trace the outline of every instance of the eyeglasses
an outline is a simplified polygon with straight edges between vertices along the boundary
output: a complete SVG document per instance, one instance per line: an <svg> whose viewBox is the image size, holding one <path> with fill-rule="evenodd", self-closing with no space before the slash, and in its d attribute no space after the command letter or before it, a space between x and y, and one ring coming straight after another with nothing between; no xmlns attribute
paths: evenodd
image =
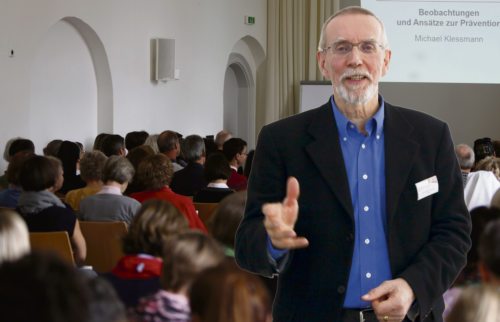
<svg viewBox="0 0 500 322"><path fill-rule="evenodd" d="M321 51L325 53L331 51L335 55L344 56L352 52L353 48L357 47L363 54L370 55L377 53L379 47L384 50L384 46L375 41L371 40L362 41L357 43L352 43L348 41L338 41L327 47Z"/></svg>

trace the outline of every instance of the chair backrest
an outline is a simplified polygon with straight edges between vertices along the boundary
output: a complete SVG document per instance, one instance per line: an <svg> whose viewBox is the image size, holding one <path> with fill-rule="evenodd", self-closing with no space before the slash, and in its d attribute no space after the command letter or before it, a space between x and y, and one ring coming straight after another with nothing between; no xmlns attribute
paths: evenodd
<svg viewBox="0 0 500 322"><path fill-rule="evenodd" d="M198 203L194 203L195 208L198 212L198 214L200 218L207 227L208 222L214 213L218 205L218 203Z"/></svg>
<svg viewBox="0 0 500 322"><path fill-rule="evenodd" d="M66 231L58 231L54 232L33 232L29 233L31 248L38 251L49 251L59 256L59 257L72 265L75 265L72 248L70 242L68 234Z"/></svg>
<svg viewBox="0 0 500 322"><path fill-rule="evenodd" d="M99 273L103 273L111 271L119 260L123 255L122 246L122 238L127 232L127 226L125 222L102 222L80 221L80 227L83 235L86 241L87 249L87 254L85 264L92 266L95 271Z"/></svg>

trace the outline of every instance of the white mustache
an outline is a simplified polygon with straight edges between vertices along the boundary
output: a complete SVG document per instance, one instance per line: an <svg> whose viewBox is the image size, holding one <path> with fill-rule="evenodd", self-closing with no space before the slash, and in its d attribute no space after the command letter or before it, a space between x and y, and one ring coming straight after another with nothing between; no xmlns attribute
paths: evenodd
<svg viewBox="0 0 500 322"><path fill-rule="evenodd" d="M340 80L342 81L348 78L355 76L362 76L367 78L371 81L372 80L370 75L368 72L364 71L357 70L353 69L348 69L341 75Z"/></svg>

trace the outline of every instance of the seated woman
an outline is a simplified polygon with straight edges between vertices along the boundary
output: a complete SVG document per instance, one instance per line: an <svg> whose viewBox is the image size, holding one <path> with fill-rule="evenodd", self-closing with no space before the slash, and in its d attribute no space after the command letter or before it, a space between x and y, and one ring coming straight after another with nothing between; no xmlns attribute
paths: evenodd
<svg viewBox="0 0 500 322"><path fill-rule="evenodd" d="M137 177L137 173L138 167L141 161L146 157L155 154L154 150L150 146L146 145L141 145L136 147L129 151L126 157L131 163L135 169L135 173L132 182L128 186L124 194L129 195L132 193L142 191L141 187L140 182Z"/></svg>
<svg viewBox="0 0 500 322"><path fill-rule="evenodd" d="M29 152L23 152L15 155L11 158L6 172L6 176L8 184L8 188L4 190L0 191L0 207L11 208L17 208L18 200L22 190L19 181L19 175L23 162L34 155Z"/></svg>
<svg viewBox="0 0 500 322"><path fill-rule="evenodd" d="M132 165L125 157L117 156L112 156L107 159L103 169L102 178L104 184L102 188L97 194L87 197L81 201L79 213L83 221L123 221L130 224L140 207L140 203L134 199L122 195L134 174L134 170Z"/></svg>
<svg viewBox="0 0 500 322"><path fill-rule="evenodd" d="M73 209L74 211L78 212L79 210L81 200L98 192L102 189L102 171L107 158L101 151L93 151L91 152L86 152L81 159L80 164L81 178L86 182L86 186L83 188L72 190L67 193L65 197L65 202L69 204Z"/></svg>
<svg viewBox="0 0 500 322"><path fill-rule="evenodd" d="M127 307L135 307L140 297L155 293L160 289L160 278L163 261L162 260L166 240L172 236L188 229L188 223L184 216L172 205L162 200L151 200L145 202L133 220L123 241L123 250L126 255L122 257L116 266L111 272L104 275L115 288L121 299Z"/></svg>
<svg viewBox="0 0 500 322"><path fill-rule="evenodd" d="M15 211L7 209L0 209L0 265L5 262L17 260L19 258L30 252L30 244L28 230L25 222Z"/></svg>
<svg viewBox="0 0 500 322"><path fill-rule="evenodd" d="M139 316L141 321L172 322L187 322L191 321L190 308L188 298L188 293L192 283L198 274L205 269L216 266L223 261L224 257L222 249L215 240L199 232L191 231L170 238L165 246L164 259L162 278L162 289L151 296L147 297L141 299L135 313Z"/></svg>
<svg viewBox="0 0 500 322"><path fill-rule="evenodd" d="M23 163L19 177L20 184L23 190L19 199L17 210L26 222L30 232L67 231L72 245L75 262L78 264L83 264L86 254L86 244L77 219L75 214L71 208L63 203L53 192L58 189L63 180L62 173L55 165L54 161L47 157L39 156L33 156Z"/></svg>
<svg viewBox="0 0 500 322"><path fill-rule="evenodd" d="M204 172L205 178L208 183L207 187L201 189L198 193L194 195L193 201L203 203L218 203L225 197L235 192L227 186L227 181L231 174L231 169L225 156L221 153L214 153L209 156L204 166Z"/></svg>
<svg viewBox="0 0 500 322"><path fill-rule="evenodd" d="M198 216L194 207L192 200L188 197L174 193L168 186L172 180L173 174L173 167L171 162L164 154L156 154L145 158L139 165L138 174L139 181L145 190L141 192L137 192L129 195L140 202L151 199L159 199L168 201L178 209L187 219L189 223L189 228L198 229L204 232L208 232L205 226Z"/></svg>
<svg viewBox="0 0 500 322"><path fill-rule="evenodd" d="M69 141L63 141L59 149L57 156L61 161L63 166L64 174L64 182L60 192L62 196L71 190L82 188L85 186L85 183L78 172L79 170L79 162L81 154L81 151L79 147L76 143Z"/></svg>

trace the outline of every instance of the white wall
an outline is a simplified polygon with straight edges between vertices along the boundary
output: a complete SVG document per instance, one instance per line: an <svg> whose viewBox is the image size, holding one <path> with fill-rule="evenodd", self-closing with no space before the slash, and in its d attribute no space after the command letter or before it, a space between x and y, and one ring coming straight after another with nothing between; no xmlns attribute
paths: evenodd
<svg viewBox="0 0 500 322"><path fill-rule="evenodd" d="M20 0L14 1L0 0L0 70L4 77L0 78L0 145L2 149L8 139L15 136L27 137L35 141L38 154L47 142L54 138L54 133L67 133L67 128L74 131L58 138L91 142L97 131L96 93L92 87L91 53L84 51L85 43L71 26L60 20L66 17L75 17L88 24L102 42L109 64L111 79L112 116L109 130L124 135L129 131L143 129L153 133L168 129L175 130L187 135L195 133L202 135L214 134L222 128L224 77L229 56L240 39L250 35L266 51L266 0L149 0L145 1L127 0ZM176 66L180 71L180 80L156 84L150 81L150 38L176 38ZM243 23L245 15L256 16L256 25L248 26ZM255 80L255 57L245 57L250 63ZM1 159L0 171L5 170L5 162ZM68 60L76 60L70 70ZM241 55L251 55L251 51L242 51ZM14 57L9 57L10 49L14 49ZM50 87L58 92L44 90Z"/></svg>

